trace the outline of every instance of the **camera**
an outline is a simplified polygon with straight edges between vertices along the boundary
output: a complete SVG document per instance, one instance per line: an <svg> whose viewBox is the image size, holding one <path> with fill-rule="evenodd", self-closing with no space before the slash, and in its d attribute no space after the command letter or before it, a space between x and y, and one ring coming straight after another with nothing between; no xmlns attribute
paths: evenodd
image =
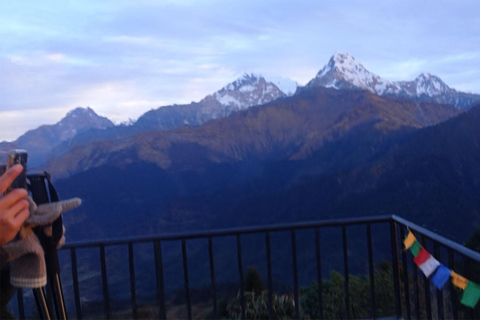
<svg viewBox="0 0 480 320"><path fill-rule="evenodd" d="M6 169L7 169L17 164L23 165L23 170L21 174L14 180L7 192L11 191L11 189L22 188L27 189L27 170L28 152L23 149L16 149L9 151L7 158Z"/></svg>

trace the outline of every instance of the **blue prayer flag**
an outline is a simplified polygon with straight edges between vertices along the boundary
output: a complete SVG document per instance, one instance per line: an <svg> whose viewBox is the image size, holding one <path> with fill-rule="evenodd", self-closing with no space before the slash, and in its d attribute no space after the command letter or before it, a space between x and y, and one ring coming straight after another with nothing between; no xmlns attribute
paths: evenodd
<svg viewBox="0 0 480 320"><path fill-rule="evenodd" d="M433 275L431 279L432 283L439 289L441 290L444 285L449 279L451 274L451 270L450 270L442 264L440 264L436 271Z"/></svg>

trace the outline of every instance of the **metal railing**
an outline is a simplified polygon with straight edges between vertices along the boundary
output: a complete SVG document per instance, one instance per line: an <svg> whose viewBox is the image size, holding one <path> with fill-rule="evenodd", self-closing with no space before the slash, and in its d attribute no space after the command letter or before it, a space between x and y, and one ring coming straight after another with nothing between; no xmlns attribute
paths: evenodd
<svg viewBox="0 0 480 320"><path fill-rule="evenodd" d="M375 318L384 317L407 318L474 318L479 316L478 308L470 309L461 306L458 293L449 283L441 290L436 289L417 269L410 254L402 249L402 241L408 229L413 231L424 247L446 266L469 276L480 266L480 254L399 217L394 215L348 219L342 219L260 227L242 228L185 234L177 234L68 244L61 249L63 270L61 275L68 315L70 319L107 318L178 318L226 318L236 316L246 319L263 307L266 319L280 318L279 311L286 318ZM261 269L266 280L263 293L252 298L245 285L247 265ZM18 318L35 317L34 310L26 310L25 295L20 292L15 308ZM228 282L237 294L227 296ZM93 293L93 283L100 283L99 292ZM120 254L109 256L111 250L124 250ZM119 277L119 269L126 271ZM148 273L149 266L154 272Z"/></svg>

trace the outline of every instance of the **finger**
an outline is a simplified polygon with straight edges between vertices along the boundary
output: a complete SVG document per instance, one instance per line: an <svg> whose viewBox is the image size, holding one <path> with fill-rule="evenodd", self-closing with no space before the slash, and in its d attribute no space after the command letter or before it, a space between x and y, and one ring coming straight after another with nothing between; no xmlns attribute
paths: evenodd
<svg viewBox="0 0 480 320"><path fill-rule="evenodd" d="M14 189L14 190L1 199L3 200L1 201L0 202L0 210L3 211L7 211L13 206L17 203L26 199L28 195L28 191L24 189Z"/></svg>
<svg viewBox="0 0 480 320"><path fill-rule="evenodd" d="M17 203L12 207L8 209L2 217L0 223L5 227L10 230L18 231L30 214L28 208L29 206L27 201L24 200Z"/></svg>
<svg viewBox="0 0 480 320"><path fill-rule="evenodd" d="M16 164L7 170L0 178L0 193L4 193L10 186L15 179L23 170L23 166L18 164Z"/></svg>
<svg viewBox="0 0 480 320"><path fill-rule="evenodd" d="M17 213L14 219L15 222L18 227L19 230L21 226L22 226L29 217L30 216L30 212L28 208L27 206L27 208Z"/></svg>

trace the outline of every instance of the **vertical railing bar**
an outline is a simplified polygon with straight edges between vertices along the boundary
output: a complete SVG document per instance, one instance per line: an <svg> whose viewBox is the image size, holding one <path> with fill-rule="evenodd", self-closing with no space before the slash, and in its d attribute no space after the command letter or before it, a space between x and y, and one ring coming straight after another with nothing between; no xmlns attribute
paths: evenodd
<svg viewBox="0 0 480 320"><path fill-rule="evenodd" d="M153 245L154 243L155 268L156 266L157 289L157 296L159 312L159 319L166 319L165 295L165 288L164 277L163 264L162 249L160 240L154 240Z"/></svg>
<svg viewBox="0 0 480 320"><path fill-rule="evenodd" d="M418 283L419 279L418 278L418 270L415 265L413 269L414 288L415 304L416 314L416 318L419 319L421 318L420 301L420 293Z"/></svg>
<svg viewBox="0 0 480 320"><path fill-rule="evenodd" d="M272 273L271 252L270 233L267 230L266 235L266 244L267 266L268 288L268 307L269 319L273 319L273 305L272 307L273 301L273 292L272 294L273 286Z"/></svg>
<svg viewBox="0 0 480 320"><path fill-rule="evenodd" d="M136 285L135 270L134 257L133 244L131 241L128 245L129 266L130 282L131 303L132 309L133 318L138 320L138 313L136 299Z"/></svg>
<svg viewBox="0 0 480 320"><path fill-rule="evenodd" d="M348 249L347 242L346 225L342 226L343 253L344 263L344 278L345 278L344 282L345 298L346 318L350 320L350 301L349 280L349 276L348 255Z"/></svg>
<svg viewBox="0 0 480 320"><path fill-rule="evenodd" d="M399 277L399 269L398 265L399 261L398 255L397 230L397 226L395 222L391 220L390 225L391 249L393 274L394 288L395 294L395 298L396 314L397 318L402 317L401 310L401 305Z"/></svg>
<svg viewBox="0 0 480 320"><path fill-rule="evenodd" d="M425 301L426 313L427 319L431 319L432 317L431 299L430 292L430 283L426 277L421 277L423 278L424 286ZM428 251L427 248L427 243L425 235L421 235L421 239L423 247Z"/></svg>
<svg viewBox="0 0 480 320"><path fill-rule="evenodd" d="M186 298L187 308L188 319L192 319L191 303L190 296L189 280L188 265L187 255L186 244L186 240L182 238L182 257L183 261L184 281L185 294Z"/></svg>
<svg viewBox="0 0 480 320"><path fill-rule="evenodd" d="M237 246L237 257L240 287L240 296L242 312L242 319L246 319L246 307L244 289L243 265L242 260L242 252L241 239L240 234L236 234Z"/></svg>
<svg viewBox="0 0 480 320"><path fill-rule="evenodd" d="M215 268L214 262L213 245L213 240L211 236L209 238L208 236L209 256L210 275L211 277L212 294L213 300L213 319L217 319L218 310L217 309L217 293L216 289Z"/></svg>
<svg viewBox="0 0 480 320"><path fill-rule="evenodd" d="M321 248L320 231L318 227L315 230L316 253L317 270L317 274L318 298L318 307L319 313L318 315L319 319L324 319L323 302L323 296L322 289L323 291L322 274L321 253Z"/></svg>
<svg viewBox="0 0 480 320"><path fill-rule="evenodd" d="M105 250L105 246L101 243L100 248L101 272L102 276L102 282L103 294L105 311L107 319L111 319L110 302L108 288L108 280L106 266Z"/></svg>
<svg viewBox="0 0 480 320"><path fill-rule="evenodd" d="M405 304L406 318L409 319L411 318L410 301L409 275L408 268L408 264L406 252L405 250L402 250L402 255L401 253L402 258L403 274L404 296ZM400 227L400 238L402 241L405 237L405 232L403 227Z"/></svg>
<svg viewBox="0 0 480 320"><path fill-rule="evenodd" d="M291 234L292 256L293 277L294 283L294 293L295 311L295 315L296 319L300 319L299 302L299 293L298 272L297 250L296 247L296 237L295 230L291 230Z"/></svg>
<svg viewBox="0 0 480 320"><path fill-rule="evenodd" d="M453 285L450 282L450 289L451 287L450 293L452 312L452 317L450 318L457 319L458 319L457 298L458 300L457 294ZM455 270L455 264L454 253L452 249L448 249L448 263L449 267L451 270Z"/></svg>
<svg viewBox="0 0 480 320"><path fill-rule="evenodd" d="M469 258L464 256L463 258L464 260L464 267L465 265L464 273L468 280L471 274L471 262L474 262L469 259ZM474 310L476 309L472 308L467 308L468 311L466 311L466 317L470 319L476 319Z"/></svg>
<svg viewBox="0 0 480 320"><path fill-rule="evenodd" d="M444 319L445 317L443 301L443 294L442 290L437 289L436 294L437 298L437 302L438 318L440 319ZM440 261L441 259L440 245L436 240L434 243L434 254L437 260Z"/></svg>
<svg viewBox="0 0 480 320"><path fill-rule="evenodd" d="M20 319L26 319L25 312L24 304L23 289L21 288L20 287L17 291L17 300L19 312L19 315Z"/></svg>
<svg viewBox="0 0 480 320"><path fill-rule="evenodd" d="M372 319L376 319L376 314L375 293L375 278L373 256L372 240L371 231L371 224L367 224L366 229L367 234L368 256L369 271L370 283L370 288L371 310L371 315Z"/></svg>
<svg viewBox="0 0 480 320"><path fill-rule="evenodd" d="M75 303L76 311L76 318L80 320L82 319L82 310L80 297L79 288L78 276L77 261L76 250L73 246L70 250L71 256L72 272L73 286Z"/></svg>

